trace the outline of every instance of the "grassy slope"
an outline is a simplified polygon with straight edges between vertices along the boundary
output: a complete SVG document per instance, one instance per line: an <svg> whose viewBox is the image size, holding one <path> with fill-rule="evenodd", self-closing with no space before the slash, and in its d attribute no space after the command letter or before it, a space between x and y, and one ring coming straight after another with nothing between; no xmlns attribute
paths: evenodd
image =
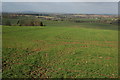
<svg viewBox="0 0 120 80"><path fill-rule="evenodd" d="M117 49L118 51L117 44L118 37L117 33L119 33L115 30L90 29L84 28L85 24L77 25L71 24L71 25L70 27L66 27L70 25L70 24L65 24L61 24L61 26L67 26L65 27L56 27L57 23L52 25L44 27L20 27L15 26L11 27L7 26L3 26L3 77L21 78L22 77L26 78L27 77L41 78L45 77L56 78L68 78L72 77L81 78L94 78L117 77L118 72L117 65ZM86 24L86 27L89 27L91 25ZM96 26L94 23L92 27ZM97 24L98 27L95 28L100 28Z"/></svg>

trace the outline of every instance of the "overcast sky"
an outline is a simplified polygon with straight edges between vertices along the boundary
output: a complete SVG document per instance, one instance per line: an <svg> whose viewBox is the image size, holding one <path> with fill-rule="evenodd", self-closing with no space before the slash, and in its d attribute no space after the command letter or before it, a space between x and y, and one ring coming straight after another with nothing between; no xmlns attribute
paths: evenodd
<svg viewBox="0 0 120 80"><path fill-rule="evenodd" d="M117 14L118 12L118 3L116 2L3 2L2 5L2 10L6 12L22 12L26 11L24 12L28 11L41 12L59 13L74 13L89 14ZM7 1L9 0L5 0Z"/></svg>

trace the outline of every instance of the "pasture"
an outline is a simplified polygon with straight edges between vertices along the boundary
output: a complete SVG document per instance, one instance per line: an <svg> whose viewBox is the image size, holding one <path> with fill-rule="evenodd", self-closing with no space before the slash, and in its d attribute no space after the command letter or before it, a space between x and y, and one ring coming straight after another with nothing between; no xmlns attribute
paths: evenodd
<svg viewBox="0 0 120 80"><path fill-rule="evenodd" d="M95 23L90 24L84 23L73 23L67 22L63 23L62 21L56 22L46 22L42 21L48 26L3 26L3 36L3 47L2 58L3 66L2 64L3 70L3 78L117 78L118 76L118 35L117 26L105 24Z"/></svg>

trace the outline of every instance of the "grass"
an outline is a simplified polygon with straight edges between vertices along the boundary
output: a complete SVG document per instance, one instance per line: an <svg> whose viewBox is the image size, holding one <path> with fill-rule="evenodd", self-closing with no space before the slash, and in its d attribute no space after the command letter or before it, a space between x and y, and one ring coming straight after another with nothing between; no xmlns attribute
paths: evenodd
<svg viewBox="0 0 120 80"><path fill-rule="evenodd" d="M53 25L52 22L46 22L46 24L50 24L48 27L48 25L44 27L36 26L3 26L3 57L2 55L3 61L3 78L114 78L118 77L118 47L117 49L118 43L118 31L114 29L117 26L102 24L90 24L80 23L82 24L73 23L69 24L60 22L58 25L56 21ZM92 28L87 28L90 27Z"/></svg>

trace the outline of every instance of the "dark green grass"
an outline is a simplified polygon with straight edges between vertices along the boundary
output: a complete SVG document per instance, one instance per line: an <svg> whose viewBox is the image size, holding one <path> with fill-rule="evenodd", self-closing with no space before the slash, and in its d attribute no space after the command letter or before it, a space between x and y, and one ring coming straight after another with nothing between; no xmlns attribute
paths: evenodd
<svg viewBox="0 0 120 80"><path fill-rule="evenodd" d="M98 29L111 30L118 30L118 26L109 24L95 23L86 23L88 22L82 23L78 23L71 21L56 21L46 20L42 20L45 25L49 26L62 27L80 27L87 28Z"/></svg>
<svg viewBox="0 0 120 80"><path fill-rule="evenodd" d="M41 26L28 26L30 27L22 26L3 26L3 74L3 78L114 78L118 77L118 64L117 59L118 59L117 55L118 51L117 45L118 41L118 31L116 30L109 30L107 25L103 24L80 24L70 24L64 23L60 24L50 24L51 22L45 22L51 25L49 26L39 27ZM86 25L86 27L89 27L93 25L93 28L85 28L83 27ZM106 27L106 29L98 29L101 27ZM117 27L115 26L109 25L109 26L113 27ZM95 27L96 25L96 29L92 29Z"/></svg>

